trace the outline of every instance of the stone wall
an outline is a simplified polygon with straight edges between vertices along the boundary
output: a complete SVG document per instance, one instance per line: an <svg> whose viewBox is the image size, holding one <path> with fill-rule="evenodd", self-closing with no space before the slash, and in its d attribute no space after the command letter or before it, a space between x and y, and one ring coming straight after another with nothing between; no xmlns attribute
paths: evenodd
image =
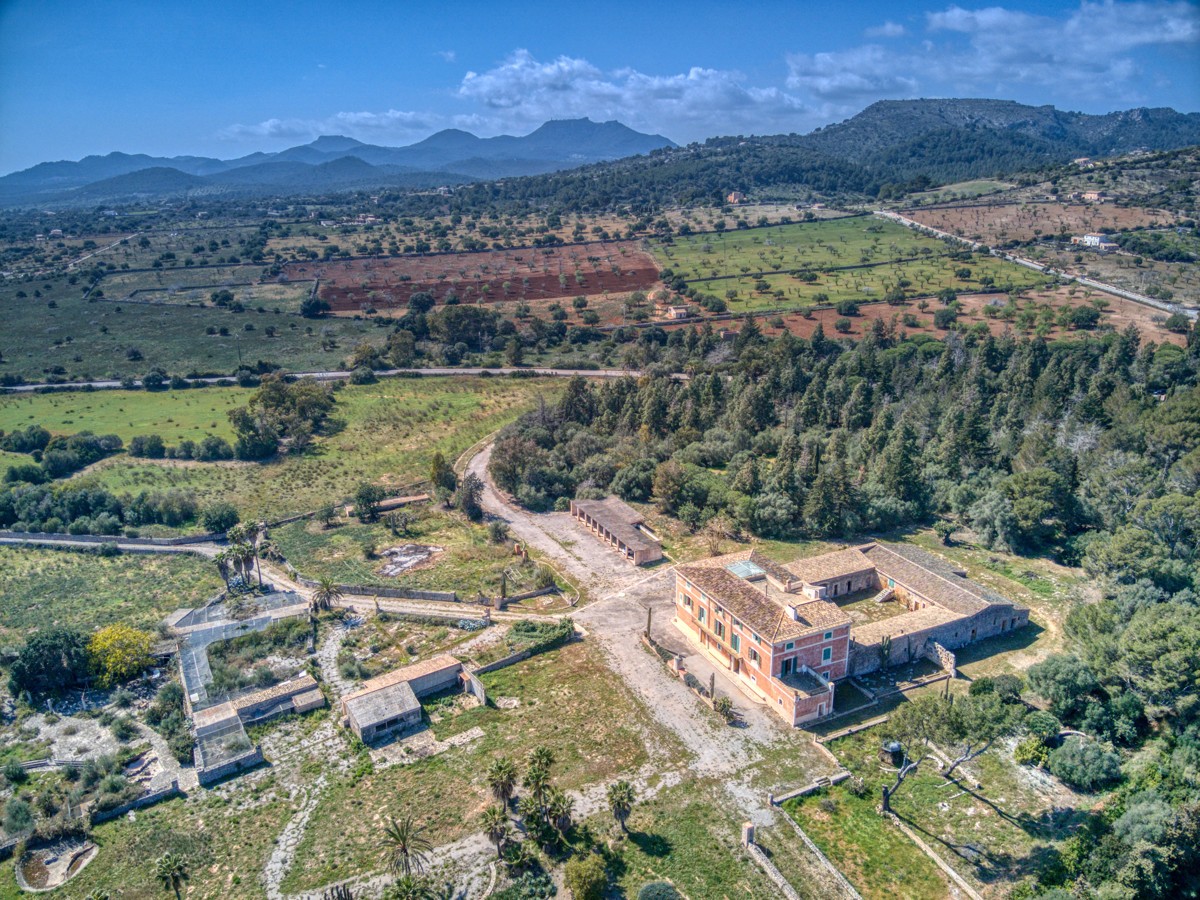
<svg viewBox="0 0 1200 900"><path fill-rule="evenodd" d="M230 759L224 763L210 768L202 768L198 766L196 770L200 785L207 785L223 778L249 769L265 762L260 746L256 746L250 750Z"/></svg>

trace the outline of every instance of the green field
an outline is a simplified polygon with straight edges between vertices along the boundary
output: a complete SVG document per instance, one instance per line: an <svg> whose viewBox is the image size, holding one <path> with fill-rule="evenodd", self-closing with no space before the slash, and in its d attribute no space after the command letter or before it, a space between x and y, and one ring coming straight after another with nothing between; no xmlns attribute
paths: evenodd
<svg viewBox="0 0 1200 900"><path fill-rule="evenodd" d="M259 312L254 306L239 314L223 308L197 308L170 304L83 300L81 287L58 277L37 285L7 283L0 285L0 315L5 324L0 330L0 375L14 374L35 382L50 377L86 380L140 376L158 366L170 374L208 373L231 374L243 363L251 365L262 359L294 371L318 371L338 367L363 338L382 344L383 332L372 322L343 318L312 320L284 312ZM35 288L43 295L37 299L32 295Z"/></svg>
<svg viewBox="0 0 1200 900"><path fill-rule="evenodd" d="M99 434L117 434L125 443L137 435L159 434L169 446L186 439L198 441L211 434L230 440L234 435L227 416L228 410L246 403L253 390L240 388L204 388L174 391L95 391L40 394L12 394L0 397L0 430L8 432L37 424L56 434L72 434L87 430ZM26 456L14 456L12 461L29 462Z"/></svg>
<svg viewBox="0 0 1200 900"><path fill-rule="evenodd" d="M367 386L345 386L339 390L332 417L345 425L339 432L316 439L311 450L302 456L287 456L265 463L190 463L182 466L170 461L134 460L122 455L102 462L76 481L110 488L118 493L175 489L192 490L207 503L225 499L235 504L244 515L273 520L347 499L362 482L376 482L397 490L426 478L433 453L440 450L451 461L476 442L535 406L539 395L554 395L563 385L538 379L446 377L423 379L389 379ZM212 388L181 392L190 397L224 390ZM125 397L148 396L134 391Z"/></svg>
<svg viewBox="0 0 1200 900"><path fill-rule="evenodd" d="M120 621L140 627L153 627L173 610L202 603L220 589L222 583L212 562L190 554L126 554L106 559L89 553L7 546L0 546L0 638L12 640L24 637L31 629L67 625L87 630Z"/></svg>
<svg viewBox="0 0 1200 900"><path fill-rule="evenodd" d="M477 593L493 596L499 594L501 574L510 567L523 577L516 581L509 580L509 594L520 593L535 587L536 566L519 567L513 557L511 542L490 543L485 526L472 524L460 514L443 511L435 506L411 507L421 517L408 534L395 535L383 524L354 523L325 529L317 522L301 521L275 529L270 533L290 563L308 578L332 577L336 582L424 590L458 591L463 597L472 598ZM423 544L444 548L445 552L436 555L431 563L397 577L382 576L378 571L386 560L378 556L368 558L365 551L372 547L378 552L407 543Z"/></svg>
<svg viewBox="0 0 1200 900"><path fill-rule="evenodd" d="M891 222L869 216L675 238L674 243L652 242L652 249L662 264L686 279L690 287L728 300L733 312L815 303L817 294L825 294L829 303L841 300L880 300L893 288L900 286L907 296L930 296L947 287L965 291L979 291L981 278L989 275L997 286L1029 287L1046 281L1032 271L986 256L963 262L948 258L946 244ZM954 271L965 266L972 271L968 278L959 278ZM812 282L796 276L802 270L817 276ZM759 281L767 282L763 291Z"/></svg>
<svg viewBox="0 0 1200 900"><path fill-rule="evenodd" d="M911 195L909 199L915 199L933 202L958 198L972 198L1015 188L1015 184L993 180L982 179L955 183L943 186L936 189Z"/></svg>

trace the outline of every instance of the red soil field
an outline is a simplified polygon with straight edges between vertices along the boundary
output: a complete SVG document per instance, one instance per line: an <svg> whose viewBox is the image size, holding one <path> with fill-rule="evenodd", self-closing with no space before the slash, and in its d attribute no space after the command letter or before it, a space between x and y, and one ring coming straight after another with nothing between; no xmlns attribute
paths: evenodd
<svg viewBox="0 0 1200 900"><path fill-rule="evenodd" d="M594 296L652 289L658 279L658 267L652 256L632 242L607 243L544 248L529 248L407 257L292 263L285 267L290 280L320 279L319 296L330 304L334 312L357 312L368 306L383 312L404 308L414 292L428 292L441 304L451 293L464 303L559 299L581 295Z"/></svg>

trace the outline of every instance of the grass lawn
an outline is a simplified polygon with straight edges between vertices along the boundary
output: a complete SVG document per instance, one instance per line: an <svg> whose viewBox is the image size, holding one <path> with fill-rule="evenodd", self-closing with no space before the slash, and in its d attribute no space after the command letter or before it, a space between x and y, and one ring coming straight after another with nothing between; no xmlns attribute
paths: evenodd
<svg viewBox="0 0 1200 900"><path fill-rule="evenodd" d="M285 456L263 464L233 464L199 463L186 466L118 457L100 464L81 481L104 486L119 493L146 490L190 489L209 502L224 498L235 504L245 517L273 519L345 500L364 482L374 482L397 490L426 478L433 453L440 450L451 462L471 445L535 406L539 393L553 399L562 384L536 379L446 377L425 379L387 379L372 385L342 387L332 416L346 425L340 432L315 439L312 450L300 457Z"/></svg>
<svg viewBox="0 0 1200 900"><path fill-rule="evenodd" d="M740 817L722 805L725 794L721 783L698 779L661 792L651 799L637 804L628 822L629 835L620 841L610 872L621 892L618 896L634 898L641 886L651 881L670 880L686 898L777 898L780 892L740 846ZM612 827L612 818L606 811L593 819L593 829L600 834Z"/></svg>
<svg viewBox="0 0 1200 900"><path fill-rule="evenodd" d="M174 391L100 391L39 394L11 394L0 398L0 430L13 431L37 424L56 434L72 434L87 430L99 434L117 434L127 444L133 436L159 434L169 446L187 438L197 442L210 435L232 440L233 431L227 416L229 410L246 403L253 390L240 388L203 388ZM20 461L29 462L29 457L19 456Z"/></svg>
<svg viewBox="0 0 1200 900"><path fill-rule="evenodd" d="M186 859L189 875L184 891L192 900L217 900L265 897L265 892L258 877L269 857L275 838L293 812L289 803L262 790L242 803L231 805L218 795L201 793L199 801L178 799L136 812L136 817L121 817L97 826L91 836L100 848L96 859L56 895L83 897L88 891L103 890L123 900L155 900L164 896L162 881L154 878L153 861L168 850ZM0 899L11 900L30 896L17 887L11 863L0 868Z"/></svg>
<svg viewBox="0 0 1200 900"><path fill-rule="evenodd" d="M479 829L478 816L492 802L482 774L493 759L509 755L523 768L524 757L532 747L543 744L554 752L553 782L564 789L575 789L633 772L648 760L642 733L654 726L625 686L605 666L598 649L581 641L481 677L490 698L511 697L521 700L516 709L473 708L433 725L436 737L443 740L478 726L484 737L419 762L381 769L360 779L345 778L331 784L323 794L284 885L284 892L313 889L328 882L381 867L373 842L386 815L414 814L424 822L436 847Z"/></svg>
<svg viewBox="0 0 1200 900"><path fill-rule="evenodd" d="M876 791L863 798L856 798L839 784L819 793L788 801L784 805L785 812L793 817L833 863L867 900L878 898L939 898L949 896L949 880L906 836L875 811L879 801Z"/></svg>
<svg viewBox="0 0 1200 900"><path fill-rule="evenodd" d="M70 551L0 546L0 637L10 641L33 629L66 624L87 630L119 621L150 629L172 610L201 603L221 588L221 580L212 562L189 554L128 554L110 558Z"/></svg>
<svg viewBox="0 0 1200 900"><path fill-rule="evenodd" d="M323 528L319 522L303 521L287 525L270 532L289 562L308 578L330 577L339 583L425 590L457 590L461 596L473 598L476 593L494 596L499 594L502 573L509 569L522 577L518 580L509 579L509 595L535 588L536 564L521 566L513 556L511 542L491 544L485 526L472 523L457 512L444 511L437 504L408 507L421 517L408 534L395 535L383 523L363 524L354 520L339 527ZM444 549L429 561L392 578L379 572L389 560L381 554L389 548L406 544L428 545ZM373 546L377 554L369 560L364 552Z"/></svg>
<svg viewBox="0 0 1200 900"><path fill-rule="evenodd" d="M946 782L933 767L923 767L902 786L892 800L893 810L945 861L987 895L1003 896L1016 881L1035 874L1045 865L1053 865L1056 844L1074 832L1093 800L1075 795L1048 778L1045 783L1032 777L1029 770L1018 766L1004 746L998 746L964 766L966 770L955 784ZM863 777L871 788L867 798L872 808L879 803L879 785L891 781L878 762L879 731L873 730L837 740L829 746L847 768ZM858 802L843 790L835 820L842 818L841 810L852 810ZM809 814L819 819L819 798L806 798L802 806L813 807ZM927 859L912 844L911 855ZM861 849L870 849L864 836Z"/></svg>

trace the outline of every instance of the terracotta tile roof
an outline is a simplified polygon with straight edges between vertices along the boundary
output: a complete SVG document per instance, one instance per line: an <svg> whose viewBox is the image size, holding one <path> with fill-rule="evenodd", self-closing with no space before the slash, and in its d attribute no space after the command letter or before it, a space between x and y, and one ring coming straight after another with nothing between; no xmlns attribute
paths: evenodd
<svg viewBox="0 0 1200 900"><path fill-rule="evenodd" d="M364 681L359 689L346 695L341 699L345 701L364 696L371 693L454 667L461 668L461 662L449 654L438 655Z"/></svg>
<svg viewBox="0 0 1200 900"><path fill-rule="evenodd" d="M881 573L905 587L947 610L963 615L973 615L993 605L1016 607L1013 601L966 578L948 562L934 555L908 545L876 543L867 547L865 553Z"/></svg>
<svg viewBox="0 0 1200 900"><path fill-rule="evenodd" d="M830 580L847 577L874 569L875 565L864 553L861 548L840 550L797 560L787 564L785 568L797 579L810 584L818 584Z"/></svg>
<svg viewBox="0 0 1200 900"><path fill-rule="evenodd" d="M849 617L831 603L824 601L809 601L800 595L784 593L764 578L755 583L739 577L731 572L727 566L742 562L753 562L769 574L772 568L782 573L785 579L791 579L786 571L752 551L748 550L711 558L677 568L678 574L698 587L704 594L724 608L762 638L773 642L798 637L810 632L849 622ZM794 620L788 612L789 607L798 605L798 618Z"/></svg>

